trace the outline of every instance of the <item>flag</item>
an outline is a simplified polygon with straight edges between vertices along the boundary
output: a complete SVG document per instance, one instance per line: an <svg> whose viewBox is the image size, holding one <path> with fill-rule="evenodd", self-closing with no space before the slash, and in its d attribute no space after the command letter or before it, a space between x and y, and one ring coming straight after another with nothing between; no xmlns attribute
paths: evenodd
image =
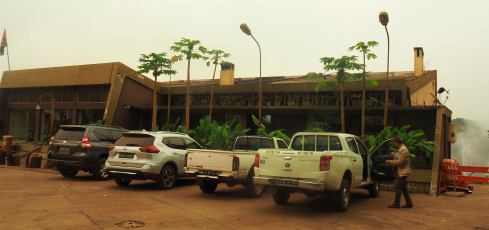
<svg viewBox="0 0 489 230"><path fill-rule="evenodd" d="M4 50L7 45L7 42L6 31L4 28L2 39L0 45L0 56L3 56L4 54Z"/></svg>

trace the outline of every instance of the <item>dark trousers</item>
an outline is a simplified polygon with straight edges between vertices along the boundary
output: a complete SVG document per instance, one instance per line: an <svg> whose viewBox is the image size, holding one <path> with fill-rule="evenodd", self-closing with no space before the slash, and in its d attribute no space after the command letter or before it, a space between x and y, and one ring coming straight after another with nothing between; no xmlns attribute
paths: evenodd
<svg viewBox="0 0 489 230"><path fill-rule="evenodd" d="M401 192L404 197L407 205L411 205L413 204L408 191L408 187L407 176L403 176L405 177L397 177L395 181L395 198L394 205L400 205L401 196Z"/></svg>

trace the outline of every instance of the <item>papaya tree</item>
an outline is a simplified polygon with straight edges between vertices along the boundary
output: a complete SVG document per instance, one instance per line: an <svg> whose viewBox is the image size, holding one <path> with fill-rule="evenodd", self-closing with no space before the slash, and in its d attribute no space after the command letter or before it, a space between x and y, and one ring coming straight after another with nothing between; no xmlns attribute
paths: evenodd
<svg viewBox="0 0 489 230"><path fill-rule="evenodd" d="M180 61L184 57L187 61L187 74L186 89L185 112L185 132L188 133L190 128L190 112L191 94L190 75L191 59L197 60L202 59L206 60L207 49L203 46L199 40L192 40L187 38L183 38L176 42L171 46L171 50L178 54L177 57Z"/></svg>
<svg viewBox="0 0 489 230"><path fill-rule="evenodd" d="M350 71L357 71L362 69L362 65L357 62L357 56L343 56L338 58L332 57L324 57L320 58L320 61L323 66L324 73L318 72L311 72L307 74L308 77L321 80L316 84L315 89L317 91L333 88L339 91L340 103L339 101L340 112L341 132L345 132L345 120L344 97L344 84L347 82L356 80L360 79L358 74L347 72ZM327 73L332 71L336 73L335 77Z"/></svg>
<svg viewBox="0 0 489 230"><path fill-rule="evenodd" d="M211 63L214 65L212 80L213 80L211 86L210 94L209 109L209 117L211 121L212 119L213 106L214 98L214 81L218 63L219 65L223 58L227 58L231 55L230 54L218 49L213 49L207 52L210 60L207 63L208 67Z"/></svg>
<svg viewBox="0 0 489 230"><path fill-rule="evenodd" d="M366 69L366 60L376 59L378 57L370 49L378 45L378 42L374 41L369 41L367 42L359 42L352 46L347 50L352 51L357 51L361 53L363 58L363 62L362 83L362 91L361 114L361 137L364 138L365 134L365 126L366 94L366 89L367 85L372 86L378 85L376 81L372 79L367 79L368 75Z"/></svg>
<svg viewBox="0 0 489 230"><path fill-rule="evenodd" d="M139 60L140 64L137 68L139 68L137 72L141 74L144 73L151 73L154 78L153 90L152 119L152 124L151 128L153 131L157 131L157 96L158 82L157 84L158 77L162 74L170 76L176 74L176 71L172 69L173 61L166 57L166 53L151 53L149 54L142 54Z"/></svg>

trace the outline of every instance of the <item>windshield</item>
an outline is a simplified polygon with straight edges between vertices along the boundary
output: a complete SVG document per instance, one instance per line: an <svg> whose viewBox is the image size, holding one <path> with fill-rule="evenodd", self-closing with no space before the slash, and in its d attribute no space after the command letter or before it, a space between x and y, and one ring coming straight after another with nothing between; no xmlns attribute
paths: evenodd
<svg viewBox="0 0 489 230"><path fill-rule="evenodd" d="M117 146L136 146L134 147L150 146L154 145L154 141L156 137L146 134L145 134L125 133L127 134L124 134L116 141L114 145Z"/></svg>
<svg viewBox="0 0 489 230"><path fill-rule="evenodd" d="M61 127L61 129L55 134L54 139L55 140L62 140L77 141L81 141L83 137L85 134L85 128L83 127Z"/></svg>

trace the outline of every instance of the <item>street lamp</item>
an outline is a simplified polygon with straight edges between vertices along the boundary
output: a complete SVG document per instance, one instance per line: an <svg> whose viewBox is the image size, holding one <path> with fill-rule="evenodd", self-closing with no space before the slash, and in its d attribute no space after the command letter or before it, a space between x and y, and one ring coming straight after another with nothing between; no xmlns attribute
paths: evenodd
<svg viewBox="0 0 489 230"><path fill-rule="evenodd" d="M256 43L258 47L259 51L259 92L258 111L259 109L258 118L261 123L262 121L262 113L263 95L262 76L261 50L260 44L258 42L252 34L250 29L247 24L243 23L240 26L241 31L247 35L251 36Z"/></svg>
<svg viewBox="0 0 489 230"><path fill-rule="evenodd" d="M388 85L389 75L389 62L390 46L390 42L389 33L387 27L387 25L389 21L389 17L387 12L383 11L379 13L379 21L384 27L386 32L387 38L388 49L387 50L387 63L386 82L385 86L384 103L384 128L387 128L388 124L388 113L389 93Z"/></svg>

